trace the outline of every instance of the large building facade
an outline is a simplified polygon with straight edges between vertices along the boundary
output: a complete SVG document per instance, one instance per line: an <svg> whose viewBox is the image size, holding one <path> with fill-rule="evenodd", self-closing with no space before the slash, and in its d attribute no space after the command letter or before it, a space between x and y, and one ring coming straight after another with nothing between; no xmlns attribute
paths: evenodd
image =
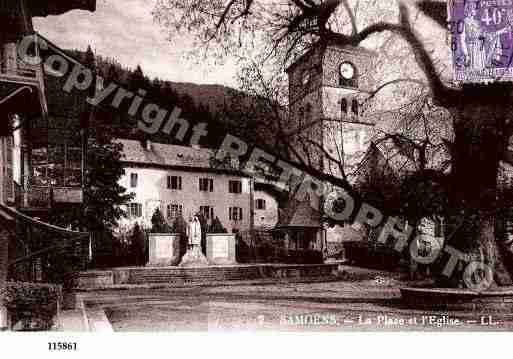
<svg viewBox="0 0 513 359"><path fill-rule="evenodd" d="M151 227L151 219L155 209L159 208L168 222L172 224L177 217L182 216L185 220L197 213L201 213L208 221L217 217L228 232L244 232L256 227L274 227L277 221L278 209L276 200L264 191L254 190L254 179L243 174L236 166L218 166L215 161L215 153L211 150L203 148L195 148L133 140L120 139L116 141L123 145L123 161L125 174L118 183L136 195L128 205L129 223L137 222L147 228Z"/></svg>

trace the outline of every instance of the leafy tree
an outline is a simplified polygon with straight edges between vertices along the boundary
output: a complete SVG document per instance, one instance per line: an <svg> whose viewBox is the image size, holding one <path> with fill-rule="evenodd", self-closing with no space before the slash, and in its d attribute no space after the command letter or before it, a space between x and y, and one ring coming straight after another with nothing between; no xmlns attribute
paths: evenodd
<svg viewBox="0 0 513 359"><path fill-rule="evenodd" d="M145 76L140 65L137 65L136 69L132 72L130 73L129 78L129 82L128 86L135 91L139 89L145 89L149 88L151 84L150 83L149 81Z"/></svg>
<svg viewBox="0 0 513 359"><path fill-rule="evenodd" d="M134 257L134 264L138 266L144 265L146 262L146 236L144 231L143 231L138 223L135 224L132 230L130 244L131 248L131 252Z"/></svg>
<svg viewBox="0 0 513 359"><path fill-rule="evenodd" d="M217 216L216 216L207 230L208 233L227 233L227 231Z"/></svg>
<svg viewBox="0 0 513 359"><path fill-rule="evenodd" d="M447 214L451 222L461 222L454 229L450 244L465 252L478 253L483 262L494 268L498 284L510 284L512 279L505 273L502 260L504 253L496 238L494 225L498 209L498 176L501 161L507 160L509 142L513 132L512 104L513 88L512 83L470 84L456 86L447 82L448 58L440 55L447 52L444 29L446 21L446 1L388 2L377 0L360 1L340 0L315 1L305 0L289 0L284 5L281 1L233 0L225 3L202 0L183 2L179 0L158 0L153 14L160 23L176 30L177 35L189 33L206 53L220 56L247 53L255 44L259 45L264 63L278 64L279 72L298 55L315 46L356 46L374 41L378 46L381 55L390 55L388 63L395 62L407 72L406 78L390 79L390 69L381 72L384 83L376 88L375 93L391 87L389 101L381 101L386 106L401 99L400 93L406 94L419 86L427 88L434 103L447 111L450 115L440 120L453 128L454 138L450 143L450 170L445 192L449 194ZM316 170L307 164L297 166L320 179L352 191L347 181ZM424 19L422 26L435 40L430 45L415 28ZM380 61L375 70L385 69L387 61ZM436 21L427 23L421 12ZM399 58L398 53L406 55Z"/></svg>
<svg viewBox="0 0 513 359"><path fill-rule="evenodd" d="M107 142L98 142L90 139L87 154L88 159L86 172L84 180L84 200L81 207L67 210L57 209L51 211L50 222L65 227L69 226L92 232L110 232L116 226L118 221L127 215L121 206L127 203L133 198L133 194L129 194L117 181L125 174L121 162L122 144Z"/></svg>
<svg viewBox="0 0 513 359"><path fill-rule="evenodd" d="M66 227L69 226L91 232L111 232L119 220L127 215L121 206L127 203L133 198L133 194L129 194L118 182L125 173L121 162L122 150L122 144L114 143L115 133L109 124L110 114L102 109L93 108L81 114L83 122L87 124L83 130L87 131L86 136L87 140L86 163L85 174L83 180L84 200L81 206L64 211L59 209L53 210L50 214L50 222ZM96 61L92 51L89 46L84 56L86 65L96 72Z"/></svg>
<svg viewBox="0 0 513 359"><path fill-rule="evenodd" d="M96 61L94 53L90 45L89 44L84 55L84 57L83 61L84 65L90 68L96 68Z"/></svg>
<svg viewBox="0 0 513 359"><path fill-rule="evenodd" d="M188 239L186 235L187 229L187 223L181 214L180 216L176 217L173 223L172 228L172 232L180 234L180 255L182 255L186 253L187 249Z"/></svg>

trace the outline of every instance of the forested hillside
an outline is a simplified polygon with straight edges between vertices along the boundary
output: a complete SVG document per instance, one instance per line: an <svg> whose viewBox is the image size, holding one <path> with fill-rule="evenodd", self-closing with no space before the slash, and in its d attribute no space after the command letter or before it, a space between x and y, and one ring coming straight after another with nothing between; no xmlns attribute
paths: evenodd
<svg viewBox="0 0 513 359"><path fill-rule="evenodd" d="M170 111L176 106L182 109L182 117L186 118L192 125L201 122L209 123L207 129L212 136L207 136L202 140L201 145L207 147L213 147L217 144L210 142L208 137L214 137L228 132L254 143L265 143L270 146L276 146L276 117L273 113L271 104L265 99L254 97L232 88L219 85L209 85L173 82L161 79L151 79L146 76L140 66L135 69L130 69L111 58L105 58L95 55L97 72L104 78L106 83L114 81L126 88L136 92L139 88L147 91L146 99ZM116 110L104 106L97 113L97 120L112 128L116 137L138 139L148 135L137 129L137 119L128 116L128 108ZM164 143L181 144L172 136L159 132L151 137L151 141ZM70 49L68 53L83 62L87 56L94 56L88 48L89 53Z"/></svg>

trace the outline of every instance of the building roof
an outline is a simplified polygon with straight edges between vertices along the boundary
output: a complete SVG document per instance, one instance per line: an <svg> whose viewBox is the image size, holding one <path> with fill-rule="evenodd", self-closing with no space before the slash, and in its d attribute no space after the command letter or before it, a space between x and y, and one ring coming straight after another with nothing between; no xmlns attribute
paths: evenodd
<svg viewBox="0 0 513 359"><path fill-rule="evenodd" d="M309 201L302 201L302 202L292 199L288 203L286 208L280 210L279 217L279 221L275 228L280 229L289 229L312 228L321 228L321 218L320 213L311 206Z"/></svg>
<svg viewBox="0 0 513 359"><path fill-rule="evenodd" d="M127 162L151 164L170 166L178 166L202 168L210 168L210 159L213 155L213 151L203 148L195 148L182 146L148 142L149 149L144 147L142 142L137 140L121 139L115 140L123 145L123 161Z"/></svg>
<svg viewBox="0 0 513 359"><path fill-rule="evenodd" d="M173 168L201 170L207 171L237 173L242 175L242 172L235 166L216 163L215 158L215 151L205 148L198 148L176 145L157 143L147 141L146 147L140 140L120 139L114 140L123 145L123 149L122 162L140 165L147 167Z"/></svg>

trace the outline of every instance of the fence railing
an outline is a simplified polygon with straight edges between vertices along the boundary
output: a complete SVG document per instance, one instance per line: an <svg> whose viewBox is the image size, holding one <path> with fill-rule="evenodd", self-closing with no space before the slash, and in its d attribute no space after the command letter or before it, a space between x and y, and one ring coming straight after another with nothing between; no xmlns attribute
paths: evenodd
<svg viewBox="0 0 513 359"><path fill-rule="evenodd" d="M51 207L52 199L52 191L51 187L45 186L34 186L30 185L28 188L24 188L20 185L14 182L15 198L16 207L24 209L48 209Z"/></svg>

